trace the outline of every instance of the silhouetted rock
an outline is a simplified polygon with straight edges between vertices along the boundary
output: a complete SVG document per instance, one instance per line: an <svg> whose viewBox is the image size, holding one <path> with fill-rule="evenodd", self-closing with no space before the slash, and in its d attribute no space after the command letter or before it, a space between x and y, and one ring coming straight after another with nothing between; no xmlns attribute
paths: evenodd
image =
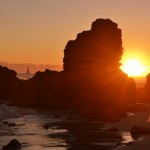
<svg viewBox="0 0 150 150"><path fill-rule="evenodd" d="M62 93L61 95L62 88L61 83L63 80L61 73L62 72L53 71L46 69L45 72L37 72L34 76L34 77L26 81L24 81L24 86L25 96L24 103L22 103L27 105L25 106L36 107L51 109L63 109L64 105L62 102L63 98Z"/></svg>
<svg viewBox="0 0 150 150"><path fill-rule="evenodd" d="M143 89L140 89L141 93L140 92L140 97L142 100L143 101L150 102L150 72L146 77L146 83Z"/></svg>
<svg viewBox="0 0 150 150"><path fill-rule="evenodd" d="M15 100L17 95L19 95L20 92L19 92L22 85L22 81L20 80L16 77L17 73L15 71L11 70L6 67L4 67L0 66L0 97L1 99L10 100L12 101Z"/></svg>
<svg viewBox="0 0 150 150"><path fill-rule="evenodd" d="M87 31L83 31L83 32L78 34L76 39L68 42L64 51L64 60L63 58L64 66L64 70L65 72L70 71L80 71L84 73L84 72L91 71L94 73L93 71L99 72L100 71L105 72L105 71L118 69L120 65L119 61L120 61L123 52L121 34L121 29L119 29L117 24L108 19L98 19L92 23L92 25L91 30Z"/></svg>
<svg viewBox="0 0 150 150"><path fill-rule="evenodd" d="M117 127L112 127L108 129L107 128L106 132L118 132L119 130L119 128Z"/></svg>
<svg viewBox="0 0 150 150"><path fill-rule="evenodd" d="M66 97L67 101L72 101L72 104L86 113L91 114L93 113L92 117L102 117L105 113L109 119L113 118L114 121L115 117L122 114L126 105L127 104L134 101L136 92L135 81L131 78L130 78L120 70L120 62L123 51L121 33L121 29L119 29L117 24L108 19L98 19L92 23L91 30L82 32L78 34L76 39L68 42L65 48L64 53L63 65L66 80L64 89L68 89L69 92Z"/></svg>
<svg viewBox="0 0 150 150"><path fill-rule="evenodd" d="M143 103L135 103L127 106L127 111L130 112L143 112L148 110L149 109L147 104Z"/></svg>
<svg viewBox="0 0 150 150"><path fill-rule="evenodd" d="M5 150L19 150L23 147L22 146L21 144L18 140L14 139L12 140L6 145L1 149Z"/></svg>
<svg viewBox="0 0 150 150"><path fill-rule="evenodd" d="M133 126L130 132L132 136L133 135L134 136L139 135L143 135L150 134L150 127L145 127L137 126Z"/></svg>
<svg viewBox="0 0 150 150"><path fill-rule="evenodd" d="M117 120L117 116L124 116L125 110L126 105L134 101L135 99L136 89L134 80L130 78L124 73L120 69L120 62L123 51L121 29L119 29L117 24L113 22L109 19L98 19L93 22L90 30L82 32L78 34L76 39L68 42L65 48L64 53L63 66L64 70L60 72L55 71L45 70L45 72L37 72L34 77L26 81L22 81L16 78L16 73L5 68L0 67L0 74L2 82L5 88L3 90L3 86L0 87L0 95L7 97L12 100L14 104L31 107L36 107L52 109L65 109L75 110L81 113L87 117L94 119L107 119L112 121ZM6 91L3 95L2 91ZM6 73L3 76L3 71Z"/></svg>
<svg viewBox="0 0 150 150"><path fill-rule="evenodd" d="M7 124L10 122L6 121L1 122L5 125L9 125Z"/></svg>
<svg viewBox="0 0 150 150"><path fill-rule="evenodd" d="M11 122L7 124L9 125L7 126L14 127L16 126L16 123L14 123Z"/></svg>

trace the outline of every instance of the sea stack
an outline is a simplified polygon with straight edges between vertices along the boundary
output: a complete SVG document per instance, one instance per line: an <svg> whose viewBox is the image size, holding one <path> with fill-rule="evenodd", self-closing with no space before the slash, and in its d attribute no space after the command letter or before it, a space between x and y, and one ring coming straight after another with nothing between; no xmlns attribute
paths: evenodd
<svg viewBox="0 0 150 150"><path fill-rule="evenodd" d="M76 39L74 40L69 41L66 46L64 52L64 57L63 61L64 63L63 67L65 72L72 71L100 71L104 71L113 69L113 71L116 67L118 69L120 65L119 61L121 60L122 52L123 54L121 29L119 29L117 24L113 22L109 19L98 19L92 23L91 30L86 31L82 31L84 32L78 34Z"/></svg>
<svg viewBox="0 0 150 150"><path fill-rule="evenodd" d="M64 56L63 63L64 73L66 76L66 88L69 92L67 95L68 101L77 106L77 108L82 109L86 112L91 113L95 112L93 116L96 116L102 114L107 114L113 116L113 113L115 113L114 116L121 113L127 103L129 103L135 99L135 93L136 89L134 80L121 71L119 67L121 66L120 61L123 53L122 38L122 34L121 29L118 28L118 25L109 19L98 19L93 22L90 30L84 31L78 34L75 40L72 40L68 42L64 50Z"/></svg>

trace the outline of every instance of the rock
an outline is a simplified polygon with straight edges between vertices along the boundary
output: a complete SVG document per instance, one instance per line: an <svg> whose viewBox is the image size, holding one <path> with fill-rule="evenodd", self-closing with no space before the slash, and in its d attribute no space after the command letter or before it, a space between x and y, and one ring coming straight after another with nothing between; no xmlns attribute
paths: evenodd
<svg viewBox="0 0 150 150"><path fill-rule="evenodd" d="M131 142L129 142L125 145L133 145L134 142L132 140Z"/></svg>
<svg viewBox="0 0 150 150"><path fill-rule="evenodd" d="M120 63L121 57L123 53L122 40L122 33L117 24L109 19L98 19L93 22L90 30L84 31L78 34L75 40L72 40L67 43L64 50L63 67L63 71L54 71L46 69L45 72L37 72L34 77L26 81L19 80L16 76L16 72L8 69L9 68L0 67L0 97L10 100L12 104L21 106L26 107L36 107L51 110L72 110L77 111L82 114L86 117L90 119L97 120L110 120L108 121L116 120L122 113L127 104L131 103L135 98L136 88L135 81L129 77L124 73L120 69L121 64Z"/></svg>
<svg viewBox="0 0 150 150"><path fill-rule="evenodd" d="M146 77L146 83L144 87L142 92L144 92L144 95L140 94L145 98L146 102L148 102L149 104L150 96L150 72Z"/></svg>
<svg viewBox="0 0 150 150"><path fill-rule="evenodd" d="M117 146L121 146L123 144L120 142L115 145Z"/></svg>
<svg viewBox="0 0 150 150"><path fill-rule="evenodd" d="M150 134L150 127L145 127L137 126L133 126L130 132L132 136L133 134L133 136L136 135L145 135Z"/></svg>
<svg viewBox="0 0 150 150"><path fill-rule="evenodd" d="M143 112L148 110L148 105L144 103L134 103L136 104L131 104L128 106L127 107L127 112Z"/></svg>
<svg viewBox="0 0 150 150"><path fill-rule="evenodd" d="M49 129L49 125L47 123L46 126L45 124L43 128L47 130Z"/></svg>
<svg viewBox="0 0 150 150"><path fill-rule="evenodd" d="M8 121L3 121L4 126L5 125L8 124Z"/></svg>
<svg viewBox="0 0 150 150"><path fill-rule="evenodd" d="M12 122L8 123L8 126L15 127L17 125L14 123L10 123Z"/></svg>
<svg viewBox="0 0 150 150"><path fill-rule="evenodd" d="M118 132L119 130L119 128L117 127L112 127L108 129L107 128L106 132Z"/></svg>
<svg viewBox="0 0 150 150"><path fill-rule="evenodd" d="M18 140L14 139L12 140L6 145L1 149L3 150L19 150L23 147L22 146L21 144Z"/></svg>
<svg viewBox="0 0 150 150"><path fill-rule="evenodd" d="M120 64L119 62L121 58L123 52L121 34L121 29L118 28L118 25L109 19L97 19L92 23L91 30L85 31L82 32L78 34L76 39L68 42L65 48L64 53L63 65L64 71L70 72L71 71L75 72L78 71L93 71L98 70L105 71L106 69L110 69L119 68Z"/></svg>
<svg viewBox="0 0 150 150"><path fill-rule="evenodd" d="M55 118L61 118L62 116L58 114L54 115Z"/></svg>
<svg viewBox="0 0 150 150"><path fill-rule="evenodd" d="M26 124L18 124L18 126L22 126Z"/></svg>
<svg viewBox="0 0 150 150"><path fill-rule="evenodd" d="M18 124L10 122L6 121L3 121L3 125L7 125L11 127L14 127Z"/></svg>
<svg viewBox="0 0 150 150"><path fill-rule="evenodd" d="M90 118L97 120L97 118L109 118L106 120L112 120L117 119L120 114L124 111L126 105L132 102L135 98L136 88L134 80L130 78L120 70L120 62L123 51L122 42L122 36L121 29L119 29L117 24L109 19L98 19L93 22L90 30L84 31L78 34L75 40L69 40L64 50L63 66L64 72L66 76L65 83L65 90L71 92L68 92L65 99L68 99L67 103L69 102L75 106L80 110L84 112L84 114Z"/></svg>
<svg viewBox="0 0 150 150"><path fill-rule="evenodd" d="M22 86L22 81L17 78L17 72L16 72L13 70L11 70L6 67L4 67L0 66L0 97L5 100L10 100L12 103L16 101L17 98L20 98L17 96L21 94L21 91L20 93ZM20 94L15 94L18 93Z"/></svg>

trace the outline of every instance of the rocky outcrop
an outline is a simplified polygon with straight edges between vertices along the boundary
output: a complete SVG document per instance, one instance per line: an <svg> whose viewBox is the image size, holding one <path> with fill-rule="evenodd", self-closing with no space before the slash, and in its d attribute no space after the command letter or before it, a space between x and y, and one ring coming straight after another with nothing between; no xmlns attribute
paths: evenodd
<svg viewBox="0 0 150 150"><path fill-rule="evenodd" d="M20 91L19 93L21 86L22 88L22 81L20 80L16 77L17 73L15 71L11 70L6 67L4 67L0 66L0 98L4 100L4 99L7 100L11 100L11 101L16 99L16 96L19 95Z"/></svg>
<svg viewBox="0 0 150 150"><path fill-rule="evenodd" d="M23 85L25 97L23 104L24 105L31 107L38 107L50 109L63 109L63 106L61 102L61 99L63 99L61 92L62 88L62 86L61 82L63 81L62 77L61 72L53 71L47 69L43 72L40 72L40 71L35 74L34 77L28 80L24 81L24 87ZM29 102L28 100L29 98Z"/></svg>
<svg viewBox="0 0 150 150"><path fill-rule="evenodd" d="M148 74L147 74L146 78L146 82L144 86L143 87L139 87L137 90L137 99L139 103L150 103L150 73Z"/></svg>
<svg viewBox="0 0 150 150"><path fill-rule="evenodd" d="M139 95L140 93L140 98L143 100L141 101L150 102L150 72L146 77L146 83L143 89L142 87L140 90L140 92Z"/></svg>
<svg viewBox="0 0 150 150"><path fill-rule="evenodd" d="M119 62L121 58L123 52L121 34L121 29L119 29L117 24L108 19L98 19L92 23L92 25L91 30L87 31L84 31L78 34L76 39L68 42L65 48L64 53L64 57L63 61L64 63L63 67L65 72L72 71L79 71L83 72L88 71L101 71L114 70L119 68L120 64Z"/></svg>
<svg viewBox="0 0 150 150"><path fill-rule="evenodd" d="M6 145L1 149L3 150L20 150L22 147L22 145L18 140L14 139L12 140Z"/></svg>
<svg viewBox="0 0 150 150"><path fill-rule="evenodd" d="M68 101L73 99L73 104L80 109L84 108L84 112L90 112L90 113L94 112L93 116L97 116L97 114L101 114L101 112L106 112L104 113L111 117L116 116L116 114L120 114L126 104L135 99L135 95L136 91L134 79L130 78L120 70L120 63L121 57L123 52L122 43L121 29L119 29L117 24L113 22L109 19L98 19L92 23L91 30L87 31L82 31L84 32L78 34L76 39L68 42L65 48L64 53L64 57L63 62L64 72L67 79L66 85L65 89L68 89L69 93L67 96ZM115 107L115 111L113 111Z"/></svg>
<svg viewBox="0 0 150 150"><path fill-rule="evenodd" d="M145 135L150 134L150 127L134 126L133 126L130 132L132 136L143 135Z"/></svg>
<svg viewBox="0 0 150 150"><path fill-rule="evenodd" d="M149 107L148 104L144 103L133 103L135 104L128 105L127 108L127 112L133 112L131 113L136 112L144 112L148 111Z"/></svg>
<svg viewBox="0 0 150 150"><path fill-rule="evenodd" d="M6 84L8 88L13 89L13 87L8 87L8 85L13 85L19 92L13 95L14 97L16 96L18 100L16 103L20 105L34 107L39 107L51 109L68 109L75 110L81 112L88 117L104 118L115 119L119 115L123 115L125 109L124 108L126 105L135 99L135 95L136 89L134 80L130 78L120 70L120 62L123 51L122 44L122 36L121 29L118 28L118 25L109 19L98 19L93 22L90 30L82 32L78 34L76 39L68 42L65 48L64 53L63 66L64 70L60 72L53 71L47 70L44 72L37 72L34 77L26 81L22 81L22 84L18 83L16 85L17 80L13 71L11 79L15 79L15 83L11 84L10 80L8 84Z"/></svg>
<svg viewBox="0 0 150 150"><path fill-rule="evenodd" d="M118 132L119 130L119 128L114 126L115 127L110 127L110 128L105 131L107 132Z"/></svg>

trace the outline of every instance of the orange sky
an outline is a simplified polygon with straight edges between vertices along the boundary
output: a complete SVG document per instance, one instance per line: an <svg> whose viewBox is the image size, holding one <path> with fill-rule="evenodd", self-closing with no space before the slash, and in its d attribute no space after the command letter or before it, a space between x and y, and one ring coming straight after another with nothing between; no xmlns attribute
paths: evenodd
<svg viewBox="0 0 150 150"><path fill-rule="evenodd" d="M0 0L0 61L4 61L12 63L33 63L37 64L41 63L52 64L62 64L63 55L63 51L66 44L68 40L76 38L77 33L81 32L84 30L89 30L92 22L98 18L109 18L118 24L120 29L122 29L124 53L122 60L122 62L131 57L135 57L141 60L146 66L150 66L150 21L149 17L150 11L149 7L150 5L150 0Z"/></svg>

